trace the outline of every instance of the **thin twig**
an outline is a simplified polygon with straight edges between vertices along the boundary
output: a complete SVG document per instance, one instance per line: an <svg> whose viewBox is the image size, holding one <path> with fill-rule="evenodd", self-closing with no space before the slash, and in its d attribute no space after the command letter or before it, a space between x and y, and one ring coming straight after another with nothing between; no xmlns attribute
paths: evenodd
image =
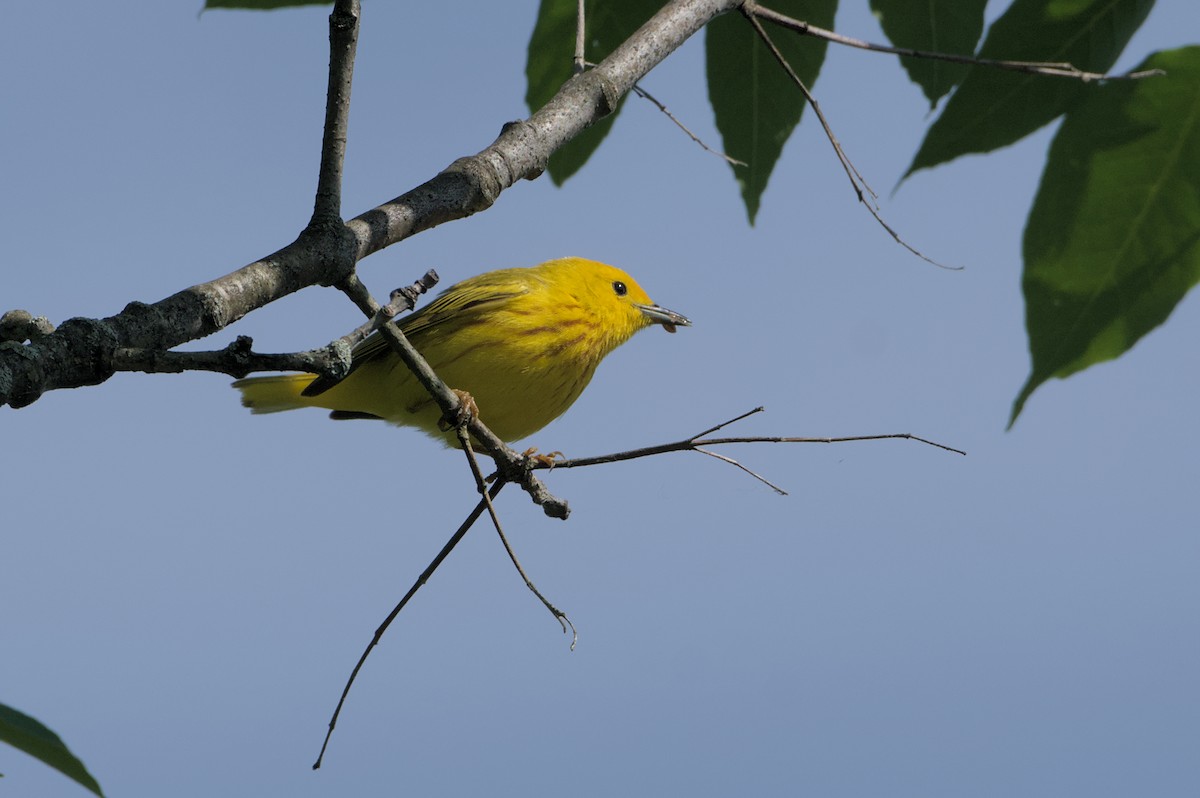
<svg viewBox="0 0 1200 798"><path fill-rule="evenodd" d="M366 317L372 318L380 311L380 306L355 272L351 273L335 286L344 293L359 309Z"/></svg>
<svg viewBox="0 0 1200 798"><path fill-rule="evenodd" d="M765 411L764 406L759 406L728 420L711 427L690 437L691 440L698 439L731 425L751 416Z"/></svg>
<svg viewBox="0 0 1200 798"><path fill-rule="evenodd" d="M359 0L336 0L329 19L330 65L328 76L326 114L317 189L314 204L313 224L323 219L341 221L342 174L347 142L347 133L352 81L361 10Z"/></svg>
<svg viewBox="0 0 1200 798"><path fill-rule="evenodd" d="M414 309L418 297L432 289L440 279L436 271L431 268L420 278L409 286L398 288L392 291L387 305L380 306L355 273L337 286L369 317L370 320L338 340L352 347L401 313Z"/></svg>
<svg viewBox="0 0 1200 798"><path fill-rule="evenodd" d="M508 480L500 472L489 489L484 490L486 482L478 466L468 433L470 426L464 418L456 428L460 443L467 457L481 497L476 506L376 630L351 672L334 711L318 757L312 769L319 768L347 696L367 658L397 616L453 550L485 510L489 513L507 553L527 586L563 626L564 634L569 626L573 634L571 649L575 647L577 633L569 618L545 598L528 577L502 530L493 501ZM832 437L735 437L709 438L705 436L762 411L763 407L757 407L684 440L596 457L554 461L526 457L528 469L549 468L570 468L630 460L675 451L695 451L735 466L782 495L787 495L786 491L731 458L703 447L737 443L832 443L889 439L907 439L963 455L961 450L907 433Z"/></svg>
<svg viewBox="0 0 1200 798"><path fill-rule="evenodd" d="M736 467L774 490L777 494L785 496L789 495L788 492L768 480L759 474L750 469L735 459L729 457L695 445L694 451L707 455L732 465Z"/></svg>
<svg viewBox="0 0 1200 798"><path fill-rule="evenodd" d="M460 444L467 458L479 492L487 503L487 508L494 527L511 561L528 588L541 602L559 623L565 635L569 625L572 635L570 650L574 651L578 637L578 633L569 617L546 598L534 584L522 566L504 532L497 513L486 489L486 482L477 462L465 425L459 425L456 429Z"/></svg>
<svg viewBox="0 0 1200 798"><path fill-rule="evenodd" d="M314 770L319 768L341 711L351 688L367 658L391 624L419 589L425 583L462 539L506 483L501 476L492 486L414 583L406 594L379 626L354 667L345 685L329 724L319 755L312 766Z"/></svg>
<svg viewBox="0 0 1200 798"><path fill-rule="evenodd" d="M696 446L710 446L749 443L814 443L825 444L872 441L893 439L908 440L965 456L965 451L908 433L883 434L832 437L754 436L711 438L696 437L599 456L554 461L553 465L537 463L531 466L536 469L546 468L561 469L619 462L672 452L694 450Z"/></svg>
<svg viewBox="0 0 1200 798"><path fill-rule="evenodd" d="M907 440L937 448L949 452L965 456L966 452L957 448L908 433L890 433L888 434L878 434L834 437L768 436L727 437L719 438L703 438L693 441L699 445L722 445L744 443L811 443L828 444L852 442L863 442L883 440ZM558 462L558 467L562 467L562 462Z"/></svg>
<svg viewBox="0 0 1200 798"><path fill-rule="evenodd" d="M723 159L732 165L747 167L748 164L710 147L706 144L667 109L665 105L638 84L634 84L632 89L638 96L651 102L690 138L704 150Z"/></svg>
<svg viewBox="0 0 1200 798"><path fill-rule="evenodd" d="M1145 70L1116 75L1084 71L1069 63L1016 61L991 59L974 56L894 47L852 38L809 24L747 0L742 7L744 13L755 16L799 33L843 45L870 51L909 57L938 60L967 65L976 65L1012 71L1056 77L1064 77L1085 82L1107 80L1133 80L1165 75L1165 71L1160 69Z"/></svg>
<svg viewBox="0 0 1200 798"><path fill-rule="evenodd" d="M339 346L351 354L354 347L372 333L389 323L398 313L415 308L417 298L435 286L439 278L436 272L431 269L411 285L392 290L389 305L380 306L355 273L351 272L338 286L369 318L367 322L333 342L330 346ZM337 374L323 373L305 387L301 393L305 396L314 396L327 391L347 376L348 371Z"/></svg>
<svg viewBox="0 0 1200 798"><path fill-rule="evenodd" d="M902 239L899 235L882 217L875 202L866 198L865 193L873 198L877 197L846 155L818 103L815 98L771 39L751 11L744 8L744 14L778 62L799 89L816 114L859 200L882 228L900 245L921 259L937 267L950 270L961 270L963 267L951 267L940 263L925 255Z"/></svg>
<svg viewBox="0 0 1200 798"><path fill-rule="evenodd" d="M114 371L154 373L181 373L187 371L211 371L241 378L252 372L265 371L299 371L329 375L338 380L349 372L351 361L350 349L335 341L322 348L294 353L277 354L252 352L252 338L246 336L239 336L222 350L177 352L146 348L122 348L114 350L111 364Z"/></svg>
<svg viewBox="0 0 1200 798"><path fill-rule="evenodd" d="M732 458L708 450L703 447L750 443L821 443L825 444L892 439L909 440L965 456L965 451L908 433L899 433L832 437L760 436L748 436L709 438L709 434L762 411L761 406L685 439L621 452L589 457L535 463L531 466L536 469L543 468L565 469L620 462L672 452L695 451L721 460L737 467L782 495L788 495L784 490Z"/></svg>
<svg viewBox="0 0 1200 798"><path fill-rule="evenodd" d="M578 0L577 5L577 16L575 50L573 65L573 74L578 75L585 71L586 65L585 57L586 39L585 0Z"/></svg>

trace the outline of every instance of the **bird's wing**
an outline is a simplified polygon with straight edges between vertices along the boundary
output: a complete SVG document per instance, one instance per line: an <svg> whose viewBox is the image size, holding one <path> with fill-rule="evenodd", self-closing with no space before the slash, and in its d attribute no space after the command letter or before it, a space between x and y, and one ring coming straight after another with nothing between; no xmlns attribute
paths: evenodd
<svg viewBox="0 0 1200 798"><path fill-rule="evenodd" d="M430 331L446 323L460 325L493 309L498 305L529 292L531 288L526 281L515 279L503 279L503 273L493 273L497 279L480 280L459 285L438 296L433 302L397 323L406 336L419 348L421 339ZM353 348L352 355L352 366L346 377L360 366L390 352L390 346L380 334L376 331ZM321 374L303 390L303 396L316 396L328 390L341 381Z"/></svg>

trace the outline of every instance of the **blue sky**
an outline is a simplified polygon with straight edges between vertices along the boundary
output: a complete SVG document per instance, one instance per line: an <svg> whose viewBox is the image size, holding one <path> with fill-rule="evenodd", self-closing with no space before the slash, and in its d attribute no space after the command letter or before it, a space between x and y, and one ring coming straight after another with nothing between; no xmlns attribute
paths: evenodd
<svg viewBox="0 0 1200 798"><path fill-rule="evenodd" d="M966 459L908 442L738 447L726 451L791 492L784 498L715 459L683 454L549 475L550 488L572 502L569 522L549 521L515 490L498 502L511 539L531 576L580 628L576 651L518 579L491 530L476 528L394 625L361 674L320 772L309 771L345 677L374 629L475 502L463 458L409 429L329 421L318 411L252 418L221 375L119 375L100 387L52 393L28 408L0 413L4 449L0 698L55 728L113 796L574 794L1036 796L1194 795L1200 783L1200 591L1194 486L1200 309L1192 296L1125 358L1039 389L1010 433L1006 414L1029 369L1020 292L1020 236L1051 130L1003 151L917 174L889 197L929 122L922 96L890 58L833 47L815 90L852 159L884 197L883 214L916 247L965 271L940 271L906 254L860 208L808 113L773 176L755 229L748 228L728 167L687 140L648 103L631 100L599 154L561 190L544 179L514 187L488 212L419 235L364 262L361 275L379 295L434 266L447 284L485 270L577 254L626 267L657 301L694 319L675 337L648 330L612 356L574 408L528 444L581 456L680 438L762 404L735 432L764 435L920 434L969 450ZM7 252L0 302L52 318L104 315L224 274L289 242L311 213L327 68L326 10L198 14L186 4L54 4L0 29L5 117L0 220ZM367 4L355 80L344 205L349 216L387 200L491 142L505 121L524 117L523 59L537 4ZM340 293L310 288L196 345L216 348L245 333L265 352L321 346L359 323ZM644 85L710 144L718 145L705 95L700 36L649 75ZM1195 11L1161 2L1121 62L1195 40ZM14 795L79 796L81 789L16 752L0 748L1 784ZM851 36L882 38L863 3L845 3L837 27Z"/></svg>

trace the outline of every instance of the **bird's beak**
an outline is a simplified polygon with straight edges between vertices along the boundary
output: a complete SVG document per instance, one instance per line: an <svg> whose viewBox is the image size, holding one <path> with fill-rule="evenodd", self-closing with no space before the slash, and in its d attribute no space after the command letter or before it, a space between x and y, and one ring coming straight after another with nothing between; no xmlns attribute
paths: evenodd
<svg viewBox="0 0 1200 798"><path fill-rule="evenodd" d="M653 323L661 324L667 332L674 333L677 326L691 326L691 320L680 314L657 305L645 305L637 304L636 307Z"/></svg>

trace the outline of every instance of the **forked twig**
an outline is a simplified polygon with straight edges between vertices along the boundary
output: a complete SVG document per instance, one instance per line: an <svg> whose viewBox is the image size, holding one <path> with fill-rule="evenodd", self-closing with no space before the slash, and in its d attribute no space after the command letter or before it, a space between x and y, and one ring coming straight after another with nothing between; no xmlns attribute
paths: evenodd
<svg viewBox="0 0 1200 798"><path fill-rule="evenodd" d="M376 630L351 672L331 718L320 753L312 769L319 768L340 714L351 688L370 653L402 610L453 550L484 511L488 512L510 559L527 586L559 622L565 634L569 626L573 634L571 646L573 651L577 638L576 630L569 618L544 597L525 572L502 529L493 501L508 480L503 473L497 474L490 489L485 489L486 483L475 456L468 432L468 418L464 415L456 425L456 431L481 495L479 502ZM654 446L594 457L555 461L529 460L528 469L570 468L623 461L675 451L695 451L733 465L784 496L785 491L734 459L705 448L732 443L828 443L890 439L908 439L948 451L966 455L961 450L907 433L834 437L706 437L765 409L760 406L682 440Z"/></svg>
<svg viewBox="0 0 1200 798"><path fill-rule="evenodd" d="M474 454L465 420L456 426L456 432L469 464L481 497L480 501L378 627L352 670L333 713L319 754L312 767L318 770L350 690L365 662L388 628L416 593L428 580L486 509L510 559L528 588L542 603L561 625L565 635L569 627L572 634L571 650L574 650L578 637L577 631L569 617L546 598L528 576L504 533L492 501L507 482L503 476L498 477L489 490Z"/></svg>
<svg viewBox="0 0 1200 798"><path fill-rule="evenodd" d="M563 469L626 461L670 452L695 451L733 465L766 485L781 495L787 495L786 491L732 458L710 451L704 447L743 443L836 443L892 439L909 440L962 455L967 453L959 449L908 433L900 433L831 437L761 436L722 437L710 438L710 434L750 416L765 411L761 406L682 440L605 455L556 461L552 464L536 463L533 468Z"/></svg>
<svg viewBox="0 0 1200 798"><path fill-rule="evenodd" d="M465 420L455 428L481 496L479 502L376 630L351 672L331 717L326 735L313 768L319 768L348 694L367 658L391 624L412 598L450 554L482 514L487 511L510 559L527 586L559 622L565 634L569 626L573 634L571 649L575 647L577 635L569 618L546 599L527 575L502 529L493 501L510 477L514 464L508 461L489 490L479 468ZM732 458L705 448L730 443L778 442L818 442L825 443L892 438L909 439L964 455L960 450L908 434L853 436L838 438L762 437L734 437L710 438L706 436L762 410L760 407L677 442L598 457L554 462L553 467L569 468L608 462L616 462L673 451L695 451L733 465L782 494L786 492ZM764 11L747 2L747 16L761 37L813 107L859 199L896 241L926 261L936 263L905 243L879 216L875 194L845 154L815 99L771 41L753 14ZM392 330L386 323L399 309L395 302L403 297L394 292L392 306L381 309L352 272L339 286L372 319L349 336L364 336L374 329ZM633 91L654 104L705 150L719 155L731 163L744 164L709 148L645 90L635 85ZM577 74L584 69L584 1L579 0L574 70ZM412 352L402 335L388 336L406 364L419 374L421 369L409 362ZM526 471L551 465L533 462Z"/></svg>

